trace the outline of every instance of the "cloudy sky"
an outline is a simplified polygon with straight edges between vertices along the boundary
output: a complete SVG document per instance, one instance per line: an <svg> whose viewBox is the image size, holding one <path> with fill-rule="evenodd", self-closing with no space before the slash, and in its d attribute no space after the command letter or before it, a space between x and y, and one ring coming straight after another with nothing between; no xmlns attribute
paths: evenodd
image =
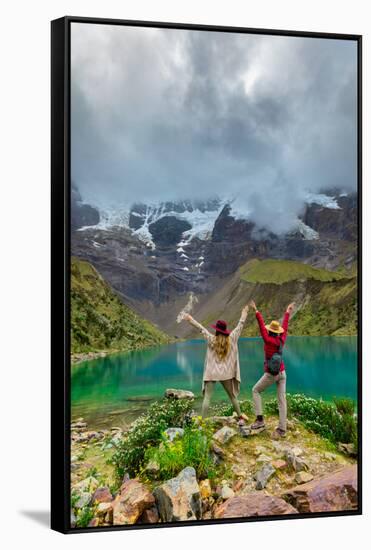
<svg viewBox="0 0 371 550"><path fill-rule="evenodd" d="M258 225L279 231L287 228L303 207L306 192L336 187L345 191L356 190L356 43L351 41L128 27L72 23L72 75L71 90L72 120L72 176L85 200L101 206L183 198L205 198L216 195L238 197L239 205L245 205L251 217Z"/></svg>

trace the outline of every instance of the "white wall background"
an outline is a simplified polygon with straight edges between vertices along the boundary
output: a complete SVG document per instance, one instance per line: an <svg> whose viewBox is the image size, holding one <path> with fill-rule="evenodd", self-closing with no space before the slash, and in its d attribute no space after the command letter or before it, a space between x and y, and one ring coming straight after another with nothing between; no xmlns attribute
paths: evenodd
<svg viewBox="0 0 371 550"><path fill-rule="evenodd" d="M370 325L370 295L369 284L371 213L370 193L368 189L370 172L369 151L370 110L367 98L370 94L370 14L365 0L273 0L220 2L209 0L155 0L118 1L78 0L28 1L13 0L2 5L1 44L0 126L1 130L0 229L1 251L0 286L0 385L1 390L0 447L0 494L1 520L0 539L8 540L5 548L20 548L24 545L40 548L79 548L86 545L91 549L110 545L141 548L166 548L245 547L285 549L334 548L339 549L362 548L369 532L371 493L369 458L371 417L368 402L371 384ZM364 425L364 516L241 524L64 536L47 529L47 513L49 505L49 240L50 54L50 20L65 15L72 15L260 27L364 34L364 270L364 386L365 390Z"/></svg>

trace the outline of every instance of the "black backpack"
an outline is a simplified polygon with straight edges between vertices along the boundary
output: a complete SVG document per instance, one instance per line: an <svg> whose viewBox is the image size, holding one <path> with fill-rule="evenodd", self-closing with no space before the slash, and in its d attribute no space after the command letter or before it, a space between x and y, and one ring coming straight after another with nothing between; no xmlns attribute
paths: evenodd
<svg viewBox="0 0 371 550"><path fill-rule="evenodd" d="M276 376L279 374L282 360L282 351L283 347L281 339L280 338L280 343L279 350L272 355L271 358L267 359L267 366L268 370L271 375Z"/></svg>

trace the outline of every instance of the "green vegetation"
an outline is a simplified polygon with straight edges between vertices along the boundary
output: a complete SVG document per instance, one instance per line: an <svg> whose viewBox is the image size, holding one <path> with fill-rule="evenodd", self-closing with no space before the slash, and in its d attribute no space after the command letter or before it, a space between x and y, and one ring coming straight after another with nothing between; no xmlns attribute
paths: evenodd
<svg viewBox="0 0 371 550"><path fill-rule="evenodd" d="M181 427L186 425L190 420L190 413L192 412L193 400L187 399L183 400L165 399L163 401L154 403L149 407L148 412L140 416L132 425L130 429L120 442L117 443L116 448L111 460L115 467L117 478L122 479L125 473L132 475L136 475L142 467L147 449L155 446L159 444L163 437L163 431L169 427Z"/></svg>
<svg viewBox="0 0 371 550"><path fill-rule="evenodd" d="M92 265L87 262L73 257L71 261L71 349L72 353L83 353L93 351L112 350L130 350L167 343L170 338L149 322L141 318L123 303Z"/></svg>
<svg viewBox="0 0 371 550"><path fill-rule="evenodd" d="M289 416L293 416L302 422L305 427L334 443L353 443L357 448L357 420L355 414L355 405L352 400L345 398L334 398L333 404L299 394L287 395L288 412ZM265 414L278 414L278 409L277 400L273 399L265 403Z"/></svg>
<svg viewBox="0 0 371 550"><path fill-rule="evenodd" d="M252 259L240 268L240 276L242 280L251 283L271 283L279 285L290 281L294 281L302 279L313 279L319 281L326 282L338 280L344 278L345 276L336 272L333 272L322 269L315 268L307 264L289 260L278 260L270 259L264 260Z"/></svg>
<svg viewBox="0 0 371 550"><path fill-rule="evenodd" d="M233 405L229 403L225 402L221 402L211 406L210 409L210 414L216 416L232 416L234 411ZM248 416L253 414L254 410L251 401L247 400L239 401L241 412Z"/></svg>
<svg viewBox="0 0 371 550"><path fill-rule="evenodd" d="M210 453L213 431L210 426L205 423L194 422L190 425L185 427L183 436L175 438L172 443L164 436L159 447L148 449L145 454L146 461L154 460L159 466L159 478L164 480L172 478L179 474L181 470L188 466L194 467L196 471L198 479L208 478L213 479L216 475L216 469Z"/></svg>
<svg viewBox="0 0 371 550"><path fill-rule="evenodd" d="M337 272L331 272L321 269L316 269L308 265L293 261L271 260L252 260L240 269L241 279L239 293L243 294L245 302L252 297L256 302L258 307L268 322L272 319L281 319L288 303L295 301L298 306L290 322L289 332L293 335L303 335L314 336L331 335L340 336L357 334L357 278L343 275ZM256 322L253 315L249 315L244 329L243 336L258 336L258 331Z"/></svg>

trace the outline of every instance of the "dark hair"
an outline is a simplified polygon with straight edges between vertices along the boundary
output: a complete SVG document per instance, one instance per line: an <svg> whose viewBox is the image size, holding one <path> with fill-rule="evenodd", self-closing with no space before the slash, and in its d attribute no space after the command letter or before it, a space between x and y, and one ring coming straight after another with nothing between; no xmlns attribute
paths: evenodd
<svg viewBox="0 0 371 550"><path fill-rule="evenodd" d="M272 337L274 337L281 336L279 334L271 331L268 331L268 335Z"/></svg>

